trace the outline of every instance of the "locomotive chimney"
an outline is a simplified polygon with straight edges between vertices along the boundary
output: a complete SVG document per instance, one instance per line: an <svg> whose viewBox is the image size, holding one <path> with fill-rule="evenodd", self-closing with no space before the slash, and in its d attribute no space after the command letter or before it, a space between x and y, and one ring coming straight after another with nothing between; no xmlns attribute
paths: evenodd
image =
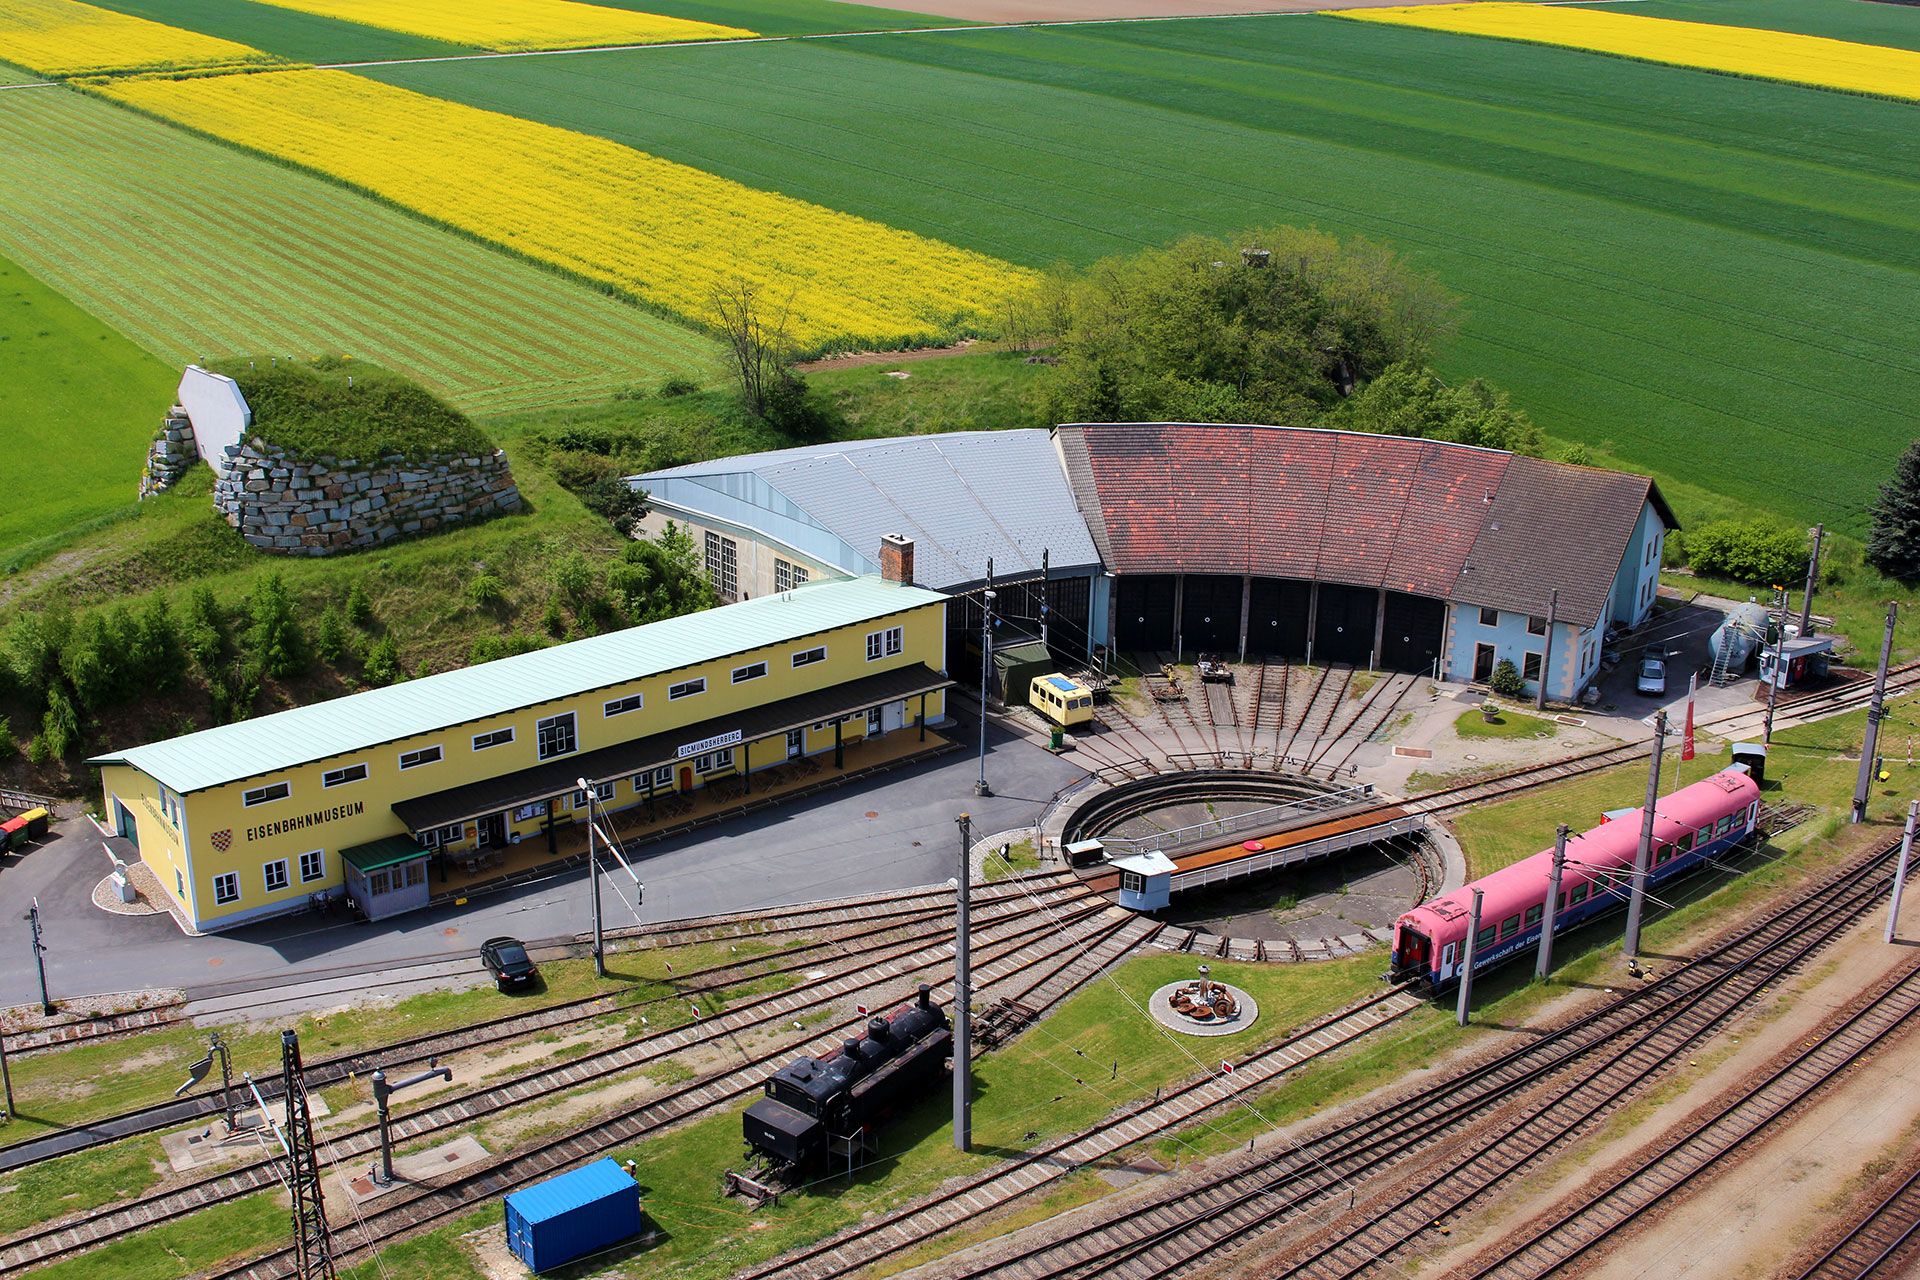
<svg viewBox="0 0 1920 1280"><path fill-rule="evenodd" d="M931 1011L932 1007L931 1000L931 985L922 983L918 988L918 1007L923 1010Z"/></svg>
<svg viewBox="0 0 1920 1280"><path fill-rule="evenodd" d="M881 542L880 559L882 577L887 581L901 585L912 585L914 578L914 540L898 534L884 535Z"/></svg>
<svg viewBox="0 0 1920 1280"><path fill-rule="evenodd" d="M883 1042L891 1029L891 1025L885 1018L876 1017L869 1019L868 1028L868 1038L877 1041Z"/></svg>
<svg viewBox="0 0 1920 1280"><path fill-rule="evenodd" d="M862 1060L861 1045L861 1040L857 1038L852 1038L845 1041L843 1045L843 1053L847 1058L857 1061Z"/></svg>

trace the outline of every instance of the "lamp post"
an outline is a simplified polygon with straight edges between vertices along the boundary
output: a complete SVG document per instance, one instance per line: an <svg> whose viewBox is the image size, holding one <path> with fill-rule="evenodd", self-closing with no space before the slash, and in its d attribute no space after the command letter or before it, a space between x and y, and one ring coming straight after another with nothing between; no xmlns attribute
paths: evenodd
<svg viewBox="0 0 1920 1280"><path fill-rule="evenodd" d="M987 717L992 655L992 611L996 593L989 589L983 592L982 685L980 696L979 773L974 789L977 797L989 797L993 795L985 774Z"/></svg>

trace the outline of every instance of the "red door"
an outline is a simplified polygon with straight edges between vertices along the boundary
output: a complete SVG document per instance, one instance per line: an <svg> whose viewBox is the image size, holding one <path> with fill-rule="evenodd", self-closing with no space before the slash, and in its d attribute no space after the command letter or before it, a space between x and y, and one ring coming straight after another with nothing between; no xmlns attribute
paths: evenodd
<svg viewBox="0 0 1920 1280"><path fill-rule="evenodd" d="M693 773L690 766L682 766L679 771L679 788L683 791L691 791L693 784Z"/></svg>

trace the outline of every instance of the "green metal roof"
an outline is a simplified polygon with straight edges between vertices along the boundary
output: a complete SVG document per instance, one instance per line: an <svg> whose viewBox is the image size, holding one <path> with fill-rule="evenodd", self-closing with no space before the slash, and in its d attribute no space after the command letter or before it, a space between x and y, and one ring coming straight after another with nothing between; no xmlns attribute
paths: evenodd
<svg viewBox="0 0 1920 1280"><path fill-rule="evenodd" d="M430 852L409 836L389 836L370 842L341 849L340 856L363 873L422 858Z"/></svg>
<svg viewBox="0 0 1920 1280"><path fill-rule="evenodd" d="M788 593L737 603L223 726L94 758L92 764L130 764L181 794L207 789L508 713L915 608L945 602L945 595L868 576L811 583Z"/></svg>

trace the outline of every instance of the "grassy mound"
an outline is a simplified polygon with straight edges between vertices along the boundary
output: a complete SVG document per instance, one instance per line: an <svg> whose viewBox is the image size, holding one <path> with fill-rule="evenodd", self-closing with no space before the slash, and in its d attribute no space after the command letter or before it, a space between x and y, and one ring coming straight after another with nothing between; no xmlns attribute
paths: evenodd
<svg viewBox="0 0 1920 1280"><path fill-rule="evenodd" d="M235 359L213 363L213 371L235 378L254 414L254 435L295 455L310 458L330 457L368 462L397 455L416 462L434 455L492 453L494 446L487 435L461 412L408 379L370 365L337 357L322 357L310 362Z"/></svg>

